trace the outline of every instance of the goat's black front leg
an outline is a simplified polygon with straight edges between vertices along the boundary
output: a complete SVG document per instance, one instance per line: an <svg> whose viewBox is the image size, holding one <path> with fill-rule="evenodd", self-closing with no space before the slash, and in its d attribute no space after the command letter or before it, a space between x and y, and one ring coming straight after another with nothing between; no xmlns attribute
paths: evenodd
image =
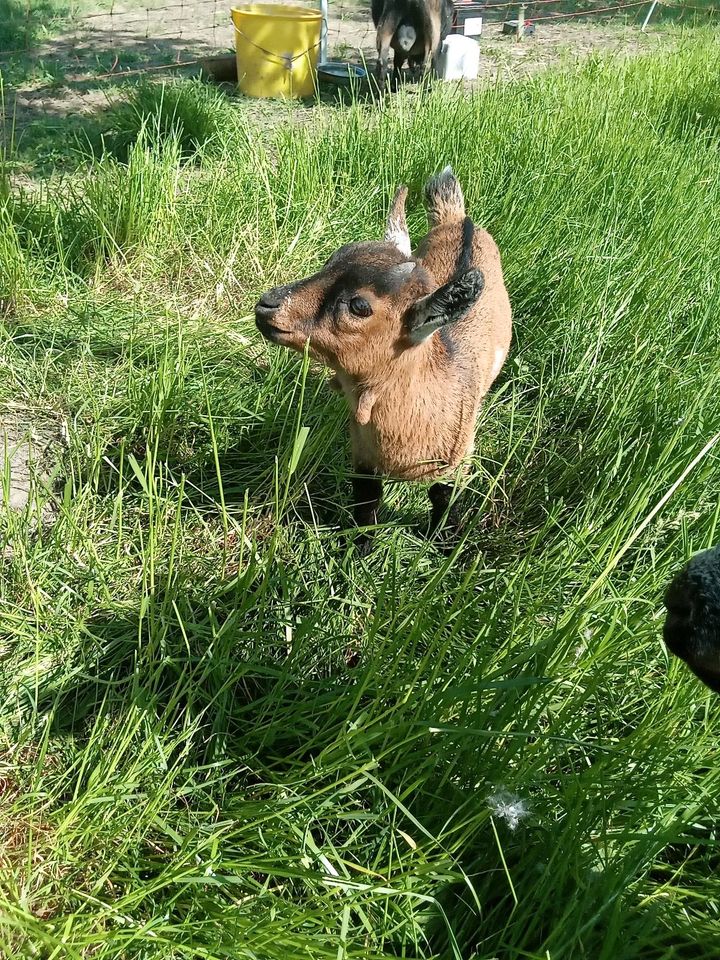
<svg viewBox="0 0 720 960"><path fill-rule="evenodd" d="M413 83L417 83L422 79L423 71L423 58L413 57L409 59L409 71L411 80Z"/></svg>
<svg viewBox="0 0 720 960"><path fill-rule="evenodd" d="M385 88L389 67L390 37L385 30L382 35L378 34L378 58L376 66L376 78L378 89L381 94L385 92Z"/></svg>
<svg viewBox="0 0 720 960"><path fill-rule="evenodd" d="M376 525L378 511L382 496L382 480L370 469L358 467L352 481L353 491L353 515L356 525L361 527ZM372 542L372 533L364 530L356 540L357 549L363 554L368 553Z"/></svg>
<svg viewBox="0 0 720 960"><path fill-rule="evenodd" d="M453 485L439 482L431 485L428 492L431 504L430 533L434 533L439 527L443 519L447 515L445 527L457 533L460 520L459 508L457 503L450 505L453 491Z"/></svg>

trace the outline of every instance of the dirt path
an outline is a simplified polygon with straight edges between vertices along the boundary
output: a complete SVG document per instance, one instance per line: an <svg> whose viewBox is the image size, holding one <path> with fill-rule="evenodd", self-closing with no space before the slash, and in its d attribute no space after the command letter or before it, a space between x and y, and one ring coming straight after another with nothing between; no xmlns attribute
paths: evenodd
<svg viewBox="0 0 720 960"><path fill-rule="evenodd" d="M61 455L63 442L59 426L33 411L11 407L0 411L0 510L20 511L26 508L30 502L37 484L47 488L51 483L51 474ZM45 492L40 496L42 523L49 523L55 516L54 504ZM0 558L9 556L9 551L3 548Z"/></svg>

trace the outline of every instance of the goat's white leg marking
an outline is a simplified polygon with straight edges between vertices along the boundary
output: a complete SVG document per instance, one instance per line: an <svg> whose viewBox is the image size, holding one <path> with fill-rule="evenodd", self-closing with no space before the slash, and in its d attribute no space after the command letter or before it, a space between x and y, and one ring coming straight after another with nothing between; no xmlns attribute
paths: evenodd
<svg viewBox="0 0 720 960"><path fill-rule="evenodd" d="M494 363L492 368L491 377L492 382L497 377L503 365L507 354L503 347L495 347Z"/></svg>

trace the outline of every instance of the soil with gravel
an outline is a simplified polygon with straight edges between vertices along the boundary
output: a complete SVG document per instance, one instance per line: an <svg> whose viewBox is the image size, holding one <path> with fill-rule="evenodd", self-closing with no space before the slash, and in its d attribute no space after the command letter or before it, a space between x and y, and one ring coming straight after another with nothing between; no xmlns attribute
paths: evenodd
<svg viewBox="0 0 720 960"><path fill-rule="evenodd" d="M57 424L23 408L0 411L0 511L25 509L32 499L36 488L40 491L41 515L44 522L51 520L55 513L53 503L47 492L52 481L52 475L62 454L63 443L62 436Z"/></svg>

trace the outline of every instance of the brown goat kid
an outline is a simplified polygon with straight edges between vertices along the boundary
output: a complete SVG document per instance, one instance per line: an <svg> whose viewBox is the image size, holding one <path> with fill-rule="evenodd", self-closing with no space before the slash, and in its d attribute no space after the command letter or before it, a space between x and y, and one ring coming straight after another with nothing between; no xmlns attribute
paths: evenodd
<svg viewBox="0 0 720 960"><path fill-rule="evenodd" d="M466 216L462 189L449 167L426 185L426 201L431 228L413 257L405 217L406 188L399 187L390 210L384 242L356 242L340 248L319 272L308 278L267 291L256 305L256 325L265 338L301 352L307 346L311 355L335 370L331 385L344 393L350 409L353 462L356 475L353 484L356 524L363 526L375 524L382 493L381 476L410 481L438 481L457 470L473 450L476 419L481 401L503 367L511 340L511 311L497 246L487 232L476 229ZM435 529L449 508L453 484L436 482L430 486L431 529Z"/></svg>

